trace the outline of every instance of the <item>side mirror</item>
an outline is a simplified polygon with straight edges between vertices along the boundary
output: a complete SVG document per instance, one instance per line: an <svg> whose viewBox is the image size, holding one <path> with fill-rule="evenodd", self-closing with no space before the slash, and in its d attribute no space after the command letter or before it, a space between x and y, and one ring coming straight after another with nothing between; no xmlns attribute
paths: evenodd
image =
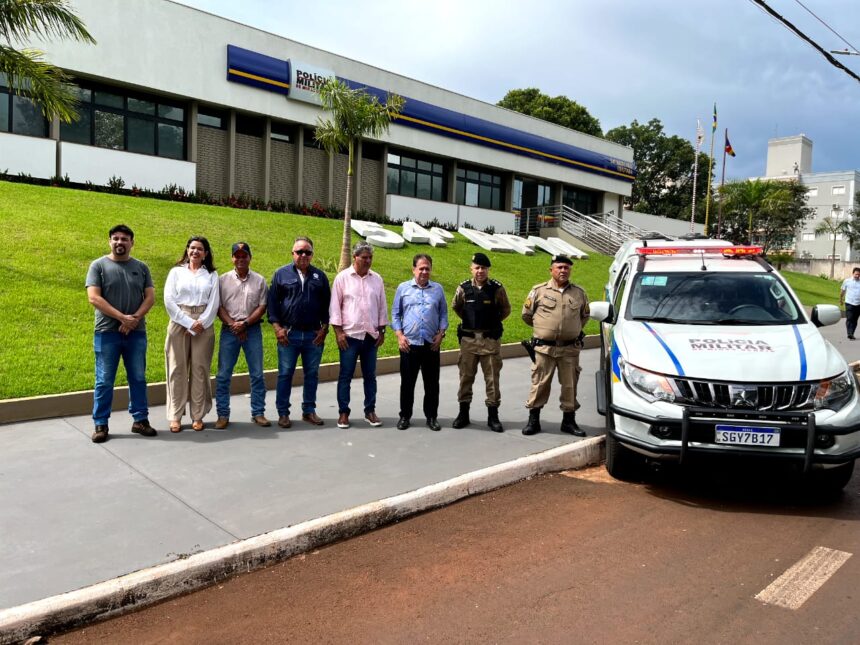
<svg viewBox="0 0 860 645"><path fill-rule="evenodd" d="M841 318L841 311L838 306L834 305L820 304L813 307L811 315L811 320L816 327L820 327L832 325L838 322Z"/></svg>
<svg viewBox="0 0 860 645"><path fill-rule="evenodd" d="M612 305L610 302L603 301L591 302L589 306L590 310L590 317L599 322L604 322L613 318Z"/></svg>

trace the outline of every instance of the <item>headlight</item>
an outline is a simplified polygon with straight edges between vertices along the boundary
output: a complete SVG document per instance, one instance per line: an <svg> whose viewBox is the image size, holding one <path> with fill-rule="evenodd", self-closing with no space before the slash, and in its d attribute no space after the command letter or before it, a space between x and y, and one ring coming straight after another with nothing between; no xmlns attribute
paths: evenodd
<svg viewBox="0 0 860 645"><path fill-rule="evenodd" d="M829 409L837 411L844 407L852 398L856 387L856 382L852 374L848 372L844 373L832 379L825 380L820 383L814 398L814 409Z"/></svg>
<svg viewBox="0 0 860 645"><path fill-rule="evenodd" d="M660 375L640 369L629 364L623 361L622 366L623 373L626 383L640 396L650 402L660 401L675 402L675 395L667 379Z"/></svg>

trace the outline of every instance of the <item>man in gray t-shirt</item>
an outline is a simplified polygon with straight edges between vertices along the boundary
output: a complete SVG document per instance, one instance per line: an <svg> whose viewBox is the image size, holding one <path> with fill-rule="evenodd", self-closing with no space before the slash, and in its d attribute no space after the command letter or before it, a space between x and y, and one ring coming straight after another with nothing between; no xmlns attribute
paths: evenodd
<svg viewBox="0 0 860 645"><path fill-rule="evenodd" d="M133 418L132 432L151 437L157 434L148 421L147 387L145 378L147 341L145 326L145 316L154 304L154 287L148 265L130 257L135 235L126 225L117 225L109 231L110 253L92 262L87 273L86 285L89 302L95 309L94 349L95 353L95 382L93 416L95 428L92 438L93 443L101 443L107 440L109 431L108 422L112 407L114 385L120 357L123 361L129 386L129 412Z"/></svg>

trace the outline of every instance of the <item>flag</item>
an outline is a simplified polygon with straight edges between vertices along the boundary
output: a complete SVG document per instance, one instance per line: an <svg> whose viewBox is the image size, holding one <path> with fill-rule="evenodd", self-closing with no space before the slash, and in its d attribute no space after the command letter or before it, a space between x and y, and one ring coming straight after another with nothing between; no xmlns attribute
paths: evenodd
<svg viewBox="0 0 860 645"><path fill-rule="evenodd" d="M697 146L701 146L704 140L704 131L702 127L699 119L697 119L697 129L696 140Z"/></svg>
<svg viewBox="0 0 860 645"><path fill-rule="evenodd" d="M712 126L712 133L716 132L717 126L717 110L716 103L714 103L713 121Z"/></svg>
<svg viewBox="0 0 860 645"><path fill-rule="evenodd" d="M726 134L725 141L725 153L735 158L736 154L731 145Z"/></svg>

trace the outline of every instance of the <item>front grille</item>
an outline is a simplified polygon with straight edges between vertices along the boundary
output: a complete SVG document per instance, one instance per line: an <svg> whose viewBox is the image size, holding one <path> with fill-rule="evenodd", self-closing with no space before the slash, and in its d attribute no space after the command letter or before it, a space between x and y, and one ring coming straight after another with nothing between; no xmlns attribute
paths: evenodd
<svg viewBox="0 0 860 645"><path fill-rule="evenodd" d="M717 408L732 410L765 411L812 410L817 387L809 383L781 384L762 384L724 383L689 379L681 377L667 377L676 397L675 402L684 405Z"/></svg>

